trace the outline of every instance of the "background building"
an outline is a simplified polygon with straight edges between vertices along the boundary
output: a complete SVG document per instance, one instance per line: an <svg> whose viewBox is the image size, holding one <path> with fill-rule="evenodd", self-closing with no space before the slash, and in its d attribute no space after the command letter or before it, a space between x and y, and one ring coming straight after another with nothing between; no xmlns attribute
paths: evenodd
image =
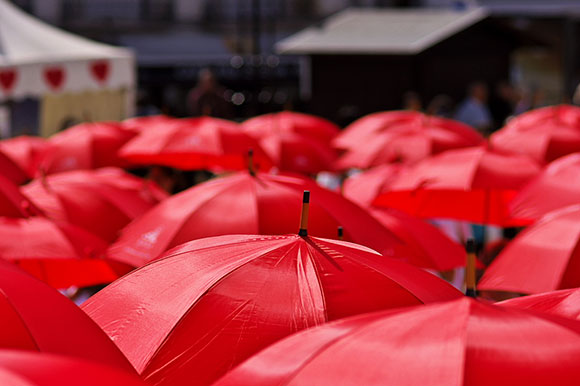
<svg viewBox="0 0 580 386"><path fill-rule="evenodd" d="M463 67L462 73L433 73L431 82L417 72L406 74L414 79L411 85L427 100L439 93L450 93L455 102L463 97L459 84L469 79L484 79L492 84L502 77L515 84L527 98L536 98L542 105L569 99L580 79L580 44L577 37L580 3L575 0L504 0L457 1L447 0L219 0L13 0L21 7L39 17L65 29L103 42L130 47L136 52L139 68L140 102L179 115L187 115L186 93L196 84L198 71L206 66L213 69L235 107L235 114L239 118L286 107L321 113L339 120L329 107L321 108L316 99L318 91L314 85L323 82L323 75L309 66L309 55L279 55L275 48L276 43L312 25L324 26L324 20L349 7L441 7L459 11L478 6L486 7L487 20L476 23L453 39L444 39L419 54L434 59L449 50L456 52L462 44L472 50L480 44L488 51L480 52L489 62L491 56L497 56L495 68L503 67L494 76L478 72L478 59ZM355 116L371 109L400 107L394 102L402 100L401 88L384 89L392 95L375 94L373 104L348 110L343 116ZM382 59L395 66L393 61L376 56L367 58L369 66L382 67ZM451 91L439 89L439 80L458 84ZM484 40L470 43L469 38L477 39L479 29L489 34ZM348 98L349 94L333 93L332 98ZM332 60L328 55L320 55L315 61Z"/></svg>

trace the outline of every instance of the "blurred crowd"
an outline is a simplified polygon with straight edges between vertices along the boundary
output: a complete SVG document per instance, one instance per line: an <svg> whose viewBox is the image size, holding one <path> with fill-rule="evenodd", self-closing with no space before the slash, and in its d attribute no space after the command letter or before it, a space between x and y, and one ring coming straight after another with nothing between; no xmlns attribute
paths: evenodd
<svg viewBox="0 0 580 386"><path fill-rule="evenodd" d="M483 134L487 136L503 127L509 118L534 109L546 106L545 93L541 88L534 87L527 89L518 88L506 81L497 82L492 89L483 81L475 81L468 86L465 99L456 103L449 95L441 94L436 96L426 104L421 99L418 93L409 90L403 97L402 108L406 110L422 111L430 115L456 119L475 128ZM566 104L571 101L561 101Z"/></svg>

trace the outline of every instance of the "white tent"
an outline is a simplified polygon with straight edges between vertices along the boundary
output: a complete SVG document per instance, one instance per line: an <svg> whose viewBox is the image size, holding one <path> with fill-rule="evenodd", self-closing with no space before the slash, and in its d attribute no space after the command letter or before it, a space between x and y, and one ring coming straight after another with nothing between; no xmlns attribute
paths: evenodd
<svg viewBox="0 0 580 386"><path fill-rule="evenodd" d="M14 104L25 99L38 98L40 107L39 124L42 134L49 134L60 128L59 119L72 118L77 120L90 119L120 119L133 113L135 81L135 60L131 51L95 42L74 35L51 26L25 13L5 0L0 0L0 105ZM114 99L116 106L111 106Z"/></svg>

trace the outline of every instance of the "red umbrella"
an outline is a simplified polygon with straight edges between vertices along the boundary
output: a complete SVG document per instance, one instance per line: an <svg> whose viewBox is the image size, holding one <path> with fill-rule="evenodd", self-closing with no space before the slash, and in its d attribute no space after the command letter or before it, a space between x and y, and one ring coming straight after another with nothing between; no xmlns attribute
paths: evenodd
<svg viewBox="0 0 580 386"><path fill-rule="evenodd" d="M474 129L460 122L448 119L430 116L415 112L407 111L396 111L371 114L352 123L335 139L334 145L339 148L349 150L347 158L342 160L343 167L353 167L366 168L395 160L404 160L415 161L429 155L452 149L470 146L475 146L484 143L483 137Z"/></svg>
<svg viewBox="0 0 580 386"><path fill-rule="evenodd" d="M271 134L260 139L260 144L278 169L282 171L306 174L315 174L322 171L332 171L338 154L326 144L306 136L294 133L281 133L279 134Z"/></svg>
<svg viewBox="0 0 580 386"><path fill-rule="evenodd" d="M253 150L257 164L266 169L271 166L271 161L261 148L257 141L241 130L238 124L222 119L206 117L177 120L164 126L161 130L145 130L121 149L119 154L124 158L137 164L152 164L168 166L181 169L239 170L247 167L249 150Z"/></svg>
<svg viewBox="0 0 580 386"><path fill-rule="evenodd" d="M390 185L394 182L400 173L404 173L405 167L400 164L384 164L352 176L346 179L343 184L342 191L344 196L354 202L364 207L369 207L378 195L389 190Z"/></svg>
<svg viewBox="0 0 580 386"><path fill-rule="evenodd" d="M480 145L484 142L483 138L472 129L457 122L430 117L425 117L421 120L419 119L414 122L395 125L369 136L366 143L354 148L350 148L337 162L337 168L342 169L354 168L365 169L386 163L397 162L415 163L433 154L437 154L447 150Z"/></svg>
<svg viewBox="0 0 580 386"><path fill-rule="evenodd" d="M50 146L49 142L45 139L40 137L28 136L22 136L6 139L0 141L0 151L6 155L24 171L26 172L29 178L33 178L36 174L38 170L38 166L41 162L43 157L49 152Z"/></svg>
<svg viewBox="0 0 580 386"><path fill-rule="evenodd" d="M157 130L158 129L162 129L166 124L171 124L177 120L168 116L162 115L155 115L153 116L146 116L130 118L125 120L121 122L122 127L130 131L137 133L151 129Z"/></svg>
<svg viewBox="0 0 580 386"><path fill-rule="evenodd" d="M332 142L333 146L338 149L348 149L357 148L368 144L368 138L392 126L415 122L423 117L421 113L413 111L385 111L367 115L353 122L344 129Z"/></svg>
<svg viewBox="0 0 580 386"><path fill-rule="evenodd" d="M71 286L82 287L113 282L118 276L102 257L107 247L106 243L95 236L81 229L66 223L55 223L45 218L39 217L33 217L26 219L18 219L0 218L0 258L15 263L28 272L56 288L67 288Z"/></svg>
<svg viewBox="0 0 580 386"><path fill-rule="evenodd" d="M136 375L94 362L80 359L49 354L43 354L10 350L0 350L0 384L7 386L103 386L101 385L145 386L146 384Z"/></svg>
<svg viewBox="0 0 580 386"><path fill-rule="evenodd" d="M466 264L465 252L464 248L450 239L436 227L426 222L398 210L390 208L380 208L370 207L367 211L384 226L396 235L399 239L403 240L411 252L404 256L407 262L413 265L424 268L431 269L438 271L445 271L460 267L464 267Z"/></svg>
<svg viewBox="0 0 580 386"><path fill-rule="evenodd" d="M110 258L135 266L140 266L154 259L172 247L191 240L207 237L230 234L282 234L295 232L300 216L300 202L304 190L310 190L313 194L311 209L313 215L310 230L312 235L329 238L336 238L338 226L344 226L344 240L356 242L392 256L401 256L407 250L400 240L362 209L339 195L318 186L314 182L303 178L259 173L254 176L247 172L241 172L227 177L220 178L198 185L168 199L126 227L107 253Z"/></svg>
<svg viewBox="0 0 580 386"><path fill-rule="evenodd" d="M23 169L19 167L17 163L14 161L0 149L0 175L14 183L18 185L23 183L30 179L29 177Z"/></svg>
<svg viewBox="0 0 580 386"><path fill-rule="evenodd" d="M529 182L513 200L510 204L510 214L516 221L524 223L530 223L535 221L549 212L574 204L580 204L580 180L578 177L580 174L580 153L576 153L561 158L551 163L537 176Z"/></svg>
<svg viewBox="0 0 580 386"><path fill-rule="evenodd" d="M567 105L561 105L542 108L530 111L510 120L506 126L492 135L489 141L493 147L501 151L527 155L542 163L550 162L560 157L580 150L580 108Z"/></svg>
<svg viewBox="0 0 580 386"><path fill-rule="evenodd" d="M101 122L97 123L86 123L74 126L52 136L49 140L51 148L39 167L48 174L66 171L84 169L92 169L109 166L129 167L128 163L117 156L118 150L136 134L122 128L121 124L114 122Z"/></svg>
<svg viewBox="0 0 580 386"><path fill-rule="evenodd" d="M317 116L288 111L260 115L249 119L242 123L243 130L255 137L259 138L273 134L277 135L281 133L295 133L318 141L324 144L328 144L335 137L339 134L340 128L332 122Z"/></svg>
<svg viewBox="0 0 580 386"><path fill-rule="evenodd" d="M564 126L580 128L580 108L576 106L562 104L562 105L549 106L532 110L517 116L509 121L504 129L523 131L537 127L546 124L558 123Z"/></svg>
<svg viewBox="0 0 580 386"><path fill-rule="evenodd" d="M580 241L580 206L571 206L548 214L536 223L523 231L511 242L504 249L487 269L478 285L480 289L524 293L538 293L580 286L580 250L578 246Z"/></svg>
<svg viewBox="0 0 580 386"><path fill-rule="evenodd" d="M0 323L0 347L9 349L28 350L65 355L95 361L129 371L133 370L130 364L113 343L94 322L73 303L58 292L32 277L11 264L4 262L0 259Z"/></svg>
<svg viewBox="0 0 580 386"><path fill-rule="evenodd" d="M507 212L509 203L525 183L540 172L540 167L532 160L524 156L499 154L481 147L447 151L422 161L401 174L390 186L390 191L380 194L373 205L397 208L419 217L433 217L458 219L477 223L502 225L511 224Z"/></svg>
<svg viewBox="0 0 580 386"><path fill-rule="evenodd" d="M18 186L11 181L1 175L0 176L0 216L7 217L28 217L34 215L42 215L42 211L35 206L29 199L22 194Z"/></svg>
<svg viewBox="0 0 580 386"><path fill-rule="evenodd" d="M502 129L493 134L490 139L491 146L499 151L510 153L527 155L541 163L548 163L560 157L571 153L580 151L580 128L561 127L552 123L521 131L518 131Z"/></svg>
<svg viewBox="0 0 580 386"><path fill-rule="evenodd" d="M344 242L296 235L276 236L229 235L189 242L171 251L165 258L147 265L125 276L92 297L82 307L118 345L145 380L154 385L172 385L189 384L193 378L198 385L209 384L236 364L268 345L294 332L346 316L376 310L456 298L463 296L448 284L431 274L390 258L384 257L364 247Z"/></svg>
<svg viewBox="0 0 580 386"><path fill-rule="evenodd" d="M543 293L516 298L497 303L499 305L512 308L541 312L568 318L573 319L580 320L580 289L574 288Z"/></svg>
<svg viewBox="0 0 580 386"><path fill-rule="evenodd" d="M580 376L580 322L490 305L466 298L453 301L412 308L401 312L381 312L346 319L301 332L279 342L262 351L233 370L214 385L219 386L244 384L248 379L255 386L278 385L364 385L430 386L453 385L485 386L540 385L576 385Z"/></svg>
<svg viewBox="0 0 580 386"><path fill-rule="evenodd" d="M167 197L167 194L153 183L131 175L119 169L110 168L96 170L74 171L60 173L36 180L23 187L22 191L28 197L52 219L71 223L89 231L109 242L116 239L120 229Z"/></svg>

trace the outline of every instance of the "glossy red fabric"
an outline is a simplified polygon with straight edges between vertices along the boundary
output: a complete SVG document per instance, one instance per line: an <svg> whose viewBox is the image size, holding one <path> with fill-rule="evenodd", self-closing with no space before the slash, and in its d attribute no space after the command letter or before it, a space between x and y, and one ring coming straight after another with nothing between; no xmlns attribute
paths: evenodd
<svg viewBox="0 0 580 386"><path fill-rule="evenodd" d="M73 303L58 292L9 263L0 260L0 336L0 348L11 349L30 350L65 355L95 361L132 372L132 367L113 343L94 322Z"/></svg>
<svg viewBox="0 0 580 386"><path fill-rule="evenodd" d="M87 286L112 282L118 276L103 258L107 244L90 233L72 225L64 223L55 223L46 218L38 217L31 217L27 219L20 219L0 218L0 259L12 262L55 288L66 288L72 286Z"/></svg>
<svg viewBox="0 0 580 386"><path fill-rule="evenodd" d="M463 295L436 276L401 262L382 256L362 246L345 242L292 235L280 236L229 235L198 240L180 246L169 252L166 257L145 266L123 277L89 299L82 307L118 345L146 381L155 385L189 385L194 378L197 385L209 384L235 365L269 344L294 332L338 318L369 311L457 298Z"/></svg>
<svg viewBox="0 0 580 386"><path fill-rule="evenodd" d="M147 213L124 228L119 239L109 248L108 257L137 267L154 259L170 248L188 241L205 237L230 234L276 234L297 233L299 227L303 190L311 190L309 226L309 234L320 237L337 238L337 227L343 226L345 240L365 245L387 255L397 257L410 253L401 240L383 226L363 209L345 199L338 194L320 187L313 181L304 178L258 173L255 178L247 172L241 172L236 174L206 182L169 198Z"/></svg>
<svg viewBox="0 0 580 386"><path fill-rule="evenodd" d="M498 305L518 309L536 311L573 319L580 320L580 288L569 289L554 291L511 299L502 302L496 303Z"/></svg>
<svg viewBox="0 0 580 386"><path fill-rule="evenodd" d="M0 384L7 386L99 386L107 385L112 386L145 386L146 384L136 375L94 362L75 358L42 353L36 353L11 350L0 350Z"/></svg>
<svg viewBox="0 0 580 386"><path fill-rule="evenodd" d="M516 221L524 223L532 223L551 211L565 207L574 204L580 204L580 180L578 177L580 174L580 153L575 153L561 158L551 163L537 176L530 181L519 193L510 204L510 216Z"/></svg>
<svg viewBox="0 0 580 386"><path fill-rule="evenodd" d="M421 118L422 114L418 112L404 110L402 111L386 111L369 114L356 120L349 125L333 140L332 144L335 148L345 150L367 145L368 143L368 138L375 134L387 129L392 126L399 125L407 123L411 124Z"/></svg>
<svg viewBox="0 0 580 386"><path fill-rule="evenodd" d="M127 130L137 133L151 129L157 130L162 128L166 125L170 124L176 120L171 117L163 115L155 115L153 116L145 116L130 118L125 120L121 122L121 125Z"/></svg>
<svg viewBox="0 0 580 386"><path fill-rule="evenodd" d="M536 223L522 231L515 239L510 242L486 270L478 285L480 289L504 291L532 294L580 286L580 206L572 206L548 214Z"/></svg>
<svg viewBox="0 0 580 386"><path fill-rule="evenodd" d="M27 217L35 215L43 215L42 211L36 206L26 197L22 193L17 185L0 174L0 216L7 217Z"/></svg>
<svg viewBox="0 0 580 386"><path fill-rule="evenodd" d="M386 162L400 161L415 162L431 154L436 154L446 150L470 146L476 146L484 143L484 138L474 129L460 122L448 119L430 116L411 111L390 111L371 114L359 119L347 127L332 143L338 148L347 150L346 154L339 162L339 168L367 168L379 165Z"/></svg>
<svg viewBox="0 0 580 386"><path fill-rule="evenodd" d="M120 230L131 221L146 212L168 196L168 195L152 182L138 178L116 168L106 168L96 170L74 171L65 172L47 176L33 181L22 188L23 193L33 201L46 215L52 219L71 223L89 231L109 242L116 239Z"/></svg>
<svg viewBox="0 0 580 386"><path fill-rule="evenodd" d="M215 386L250 384L258 386L275 385L344 385L451 386L576 385L580 374L580 322L490 305L466 297L455 301L410 308L399 312L381 312L345 319L296 334L269 347L243 363L217 382Z"/></svg>
<svg viewBox="0 0 580 386"><path fill-rule="evenodd" d="M332 171L337 157L335 150L329 147L328 143L324 143L300 134L292 133L286 133L272 134L263 137L259 140L262 147L271 159L278 170L306 174L315 174L322 171Z"/></svg>
<svg viewBox="0 0 580 386"><path fill-rule="evenodd" d="M394 182L399 174L405 172L405 167L401 164L384 164L347 178L343 183L342 190L342 194L350 200L364 207L369 207L379 194L389 190L390 185Z"/></svg>
<svg viewBox="0 0 580 386"><path fill-rule="evenodd" d="M30 178L27 174L25 170L18 166L18 164L0 150L0 175L9 180L15 184L19 185L25 182Z"/></svg>
<svg viewBox="0 0 580 386"><path fill-rule="evenodd" d="M508 204L523 185L540 172L540 166L527 157L501 154L493 152L482 147L476 147L448 151L424 160L400 174L390 186L391 191L380 194L372 204L380 206L397 208L419 217L429 217L450 218L478 223L502 225L514 224L508 214Z"/></svg>
<svg viewBox="0 0 580 386"><path fill-rule="evenodd" d="M491 147L501 151L527 155L542 163L547 163L567 154L580 151L580 108L568 105L560 105L537 109L520 115L510 120L506 126L492 135L490 139Z"/></svg>
<svg viewBox="0 0 580 386"><path fill-rule="evenodd" d="M312 115L289 111L283 111L281 112L261 115L248 119L242 123L242 128L249 134L257 138L284 133L295 133L318 141L324 144L329 144L340 132L340 128L335 124L328 120Z"/></svg>
<svg viewBox="0 0 580 386"><path fill-rule="evenodd" d="M50 150L39 166L42 171L49 174L72 170L91 169L110 166L129 167L129 163L117 155L118 150L128 141L135 136L133 132L123 129L120 123L114 122L100 122L96 123L87 123L76 125L56 134L49 138Z"/></svg>
<svg viewBox="0 0 580 386"><path fill-rule="evenodd" d="M445 271L460 267L466 266L466 256L464 248L460 245L453 241L437 228L431 224L395 209L370 207L368 210L370 214L389 230L395 234L398 238L404 241L406 245L412 252L400 258L413 265L424 268L440 271Z"/></svg>
<svg viewBox="0 0 580 386"><path fill-rule="evenodd" d="M238 170L246 169L248 164L248 152L251 148L254 152L254 161L256 166L266 170L270 168L272 163L257 141L242 131L238 124L234 122L216 118L206 117L174 120L158 130L144 130L120 150L120 156L137 164L149 164L162 165L181 169Z"/></svg>
<svg viewBox="0 0 580 386"><path fill-rule="evenodd" d="M365 145L349 149L337 162L337 168L342 170L352 168L365 169L392 162L415 163L433 154L437 154L447 150L476 146L483 143L484 139L472 129L457 122L431 117L424 117L411 123L407 122L397 125L393 125L386 129L369 136Z"/></svg>
<svg viewBox="0 0 580 386"><path fill-rule="evenodd" d="M6 155L19 166L22 170L26 172L29 178L33 178L37 174L38 166L41 162L44 156L49 152L50 146L49 142L44 138L32 136L26 136L21 136L5 139L0 141L0 151Z"/></svg>

